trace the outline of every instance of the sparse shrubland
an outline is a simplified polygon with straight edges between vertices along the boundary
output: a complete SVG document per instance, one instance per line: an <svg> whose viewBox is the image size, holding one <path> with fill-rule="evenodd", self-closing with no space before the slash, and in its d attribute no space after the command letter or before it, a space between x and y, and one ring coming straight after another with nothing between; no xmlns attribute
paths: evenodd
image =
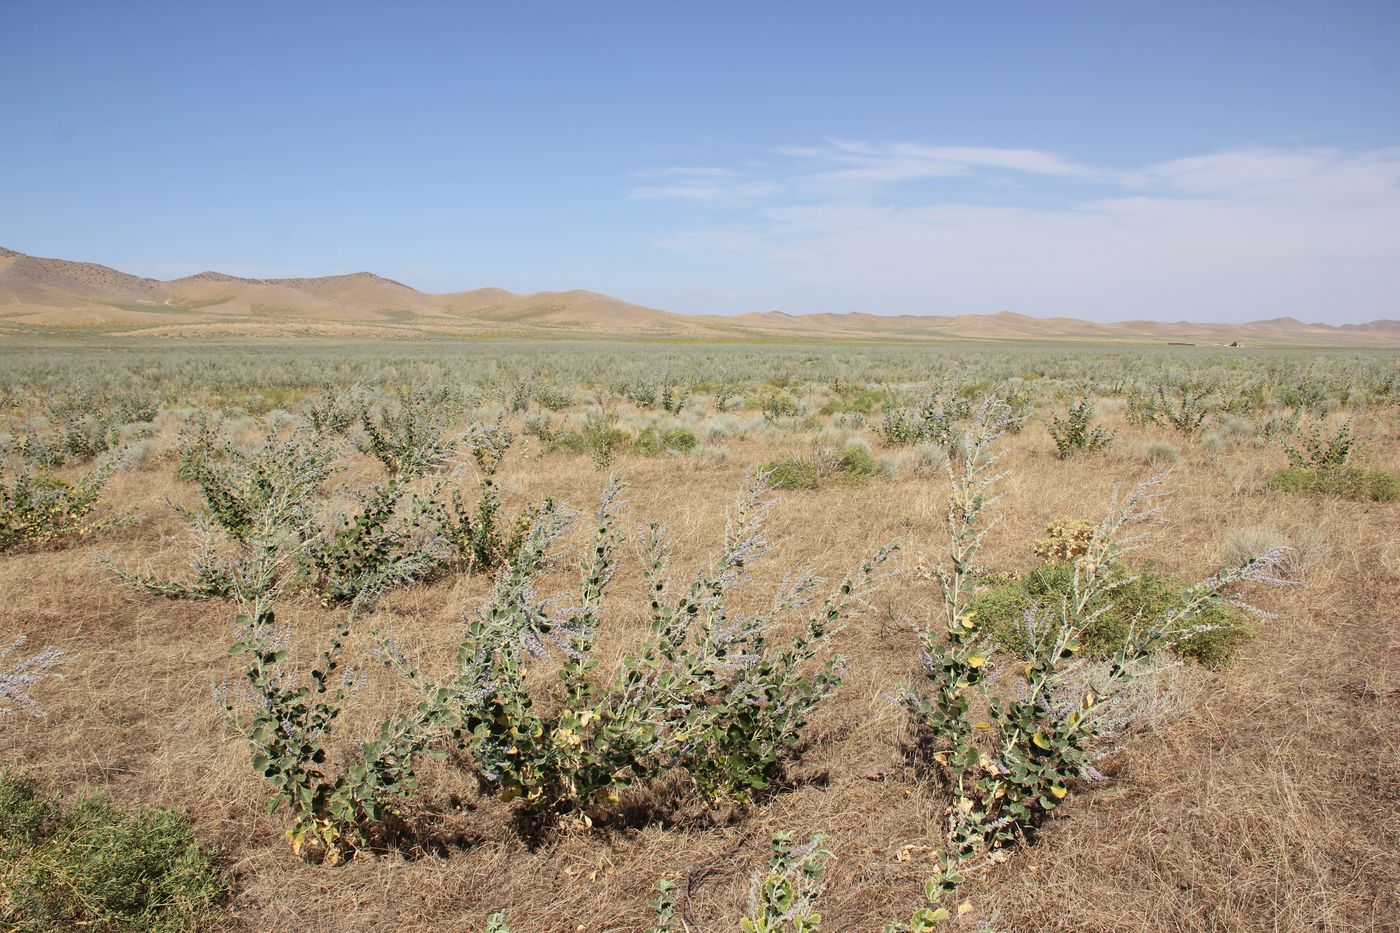
<svg viewBox="0 0 1400 933"><path fill-rule="evenodd" d="M0 646L1 765L23 767L54 792L0 780L6 824L42 827L16 845L6 829L1 925L18 929L378 928L899 931L1162 928L1381 929L1400 881L1382 814L1391 803L1392 554L1400 376L1385 353L1008 345L719 347L485 340L456 343L155 345L135 338L121 347L17 347L0 361ZM91 790L185 810L234 870L220 876L182 818L133 806L70 804ZM1161 515L1165 483L1109 488L1171 468L1172 510ZM135 876L165 879L159 901L128 897ZM227 917L209 912L226 883L236 890ZM99 545L122 586L80 546ZM65 811L97 814L67 836ZM1057 452L1025 430L1043 418ZM764 559L770 535L787 559Z"/></svg>

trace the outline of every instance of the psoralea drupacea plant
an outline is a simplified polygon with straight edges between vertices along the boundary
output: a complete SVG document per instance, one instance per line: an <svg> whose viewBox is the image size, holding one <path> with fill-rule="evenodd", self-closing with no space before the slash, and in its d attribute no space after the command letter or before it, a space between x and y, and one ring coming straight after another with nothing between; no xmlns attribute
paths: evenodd
<svg viewBox="0 0 1400 933"><path fill-rule="evenodd" d="M396 409L382 408L375 417L367 408L361 411L360 421L364 434L363 449L380 461L394 480L408 480L442 468L447 464L456 448L463 442L464 435L445 435L446 416L428 399L417 393Z"/></svg>
<svg viewBox="0 0 1400 933"><path fill-rule="evenodd" d="M113 456L75 482L69 483L49 474L33 475L26 469L19 470L8 483L0 481L0 553L23 547L46 545L68 538L84 536L115 523L117 519L94 519L91 514L97 507L101 491L121 461Z"/></svg>
<svg viewBox="0 0 1400 933"><path fill-rule="evenodd" d="M313 589L325 604L344 604L371 599L394 586L425 578L449 558L449 547L438 527L434 500L408 495L406 487L396 479L362 491L357 515L343 516L336 526L330 527L310 541L306 549L306 567Z"/></svg>
<svg viewBox="0 0 1400 933"><path fill-rule="evenodd" d="M606 818L621 792L676 767L686 770L705 799L746 802L777 779L813 708L834 690L840 679L838 660L816 663L837 626L854 613L890 549L882 550L844 581L786 646L770 646L772 621L808 603L818 582L806 575L781 592L768 611L752 616L733 614L726 598L767 545L761 526L768 504L761 478L748 484L728 522L721 552L679 596L671 596L663 534L654 525L641 532L643 567L651 604L651 637L623 659L611 678L600 677L592 652L604 615L604 596L616 568L621 537L615 526L622 485L609 481L594 516L595 538L581 561L579 594L573 607L554 611L534 593L534 577L546 550L559 533L557 518L539 521L479 617L467 623L458 656L457 684L494 684L494 690L460 706L459 736L486 786L536 812L575 813L585 822ZM530 658L552 650L562 653L555 689L546 691L526 676Z"/></svg>
<svg viewBox="0 0 1400 933"><path fill-rule="evenodd" d="M503 459L513 439L509 431L499 423L492 426L481 426L473 429L470 442L472 456L477 466L479 479L479 492L475 508L467 506L459 490L453 489L447 501L432 502L432 518L451 553L450 563L473 570L494 570L512 561L520 550L535 518L538 507L527 507L521 511L513 522L508 522L503 515L497 476Z"/></svg>
<svg viewBox="0 0 1400 933"><path fill-rule="evenodd" d="M1302 469L1323 470L1339 468L1347 464L1352 450L1352 422L1349 418L1332 436L1324 436L1321 424L1315 424L1310 433L1305 436L1300 435L1298 447L1285 436L1280 442L1288 458L1291 467Z"/></svg>
<svg viewBox="0 0 1400 933"><path fill-rule="evenodd" d="M1085 398L1070 406L1065 417L1053 416L1048 425L1048 429L1056 446L1059 459L1066 459L1078 453L1094 453L1106 448L1113 438L1113 434L1102 427L1093 427L1092 423L1095 407L1089 399Z"/></svg>
<svg viewBox="0 0 1400 933"><path fill-rule="evenodd" d="M740 919L740 930L744 933L820 933L821 915L816 908L816 901L823 889L826 864L833 854L821 847L822 837L817 835L802 845L795 845L791 832L777 832L772 838L770 845L770 863L766 872L755 879L751 893L748 915Z"/></svg>
<svg viewBox="0 0 1400 933"><path fill-rule="evenodd" d="M1123 584L1124 576L1113 573L1123 553L1135 547L1140 538L1122 539L1123 530L1159 515L1158 476L1144 483L1120 503L1117 498L1074 564L1072 583L1057 605L1033 605L1023 622L1028 661L1016 671L995 671L989 642L978 633L978 621L961 600L966 587L969 541L980 544L981 534L974 530L980 510L964 503L985 503L985 483L977 474L976 457L971 455L954 482L951 511L952 567L938 573L943 600L943 627L925 631L927 689L905 693L905 701L926 751L956 797L948 816L949 857L959 864L982 858L999 861L1005 849L1029 835L1068 793L1072 781L1094 774L1090 764L1114 727L1115 694L1155 652L1203 631L1196 619L1222 589L1242 581L1275 582L1266 571L1279 555L1269 555L1227 570L1188 590L1164 618L1145 620L1099 677L1088 679L1079 656L1081 637L1107 609L1103 595ZM991 689L990 672L1009 674L1015 693L1009 698ZM969 436L968 451L973 455L987 443L986 434Z"/></svg>
<svg viewBox="0 0 1400 933"><path fill-rule="evenodd" d="M288 631L279 628L269 602L259 599L246 606L237 621L230 654L246 663L247 703L238 704L226 689L215 691L228 723L248 740L253 768L271 784L275 792L268 805L269 814L283 807L291 814L287 837L295 853L335 864L379 840L396 813L395 807L416 785L416 762L437 740L450 723L445 691L421 684L421 701L411 710L383 719L371 739L360 743L351 760L332 764L325 745L357 683L353 670L342 668L340 656L354 616L348 611L335 628L326 648L304 678L291 666Z"/></svg>
<svg viewBox="0 0 1400 933"><path fill-rule="evenodd" d="M202 599L238 596L247 601L266 594L290 575L300 576L315 533L318 509L322 501L321 486L334 473L337 448L315 437L299 434L283 439L271 436L252 452L241 450L221 438L203 419L183 442L179 474L197 484L206 508L201 512L178 509L199 544L194 552L190 574L183 580L118 565L108 557L102 559L121 580L148 592L171 598Z"/></svg>

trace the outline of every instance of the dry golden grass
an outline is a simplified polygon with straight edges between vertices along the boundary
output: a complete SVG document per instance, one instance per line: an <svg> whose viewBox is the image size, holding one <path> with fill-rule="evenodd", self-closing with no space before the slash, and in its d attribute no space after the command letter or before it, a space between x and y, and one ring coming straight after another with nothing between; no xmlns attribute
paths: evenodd
<svg viewBox="0 0 1400 933"><path fill-rule="evenodd" d="M516 933L631 931L646 925L652 884L662 874L679 879L687 917L711 932L733 928L774 829L823 834L836 855L821 908L827 931L868 931L919 906L928 850L941 844L945 796L907 770L898 752L902 715L885 697L917 672L918 644L909 627L933 607L934 593L912 570L943 552L945 478L882 481L783 495L769 524L776 555L760 565L745 592L760 601L788 567L811 566L831 579L892 537L902 539L901 570L836 642L852 662L847 682L813 723L812 740L791 787L737 820L560 834L534 846L515 831L506 805L476 796L466 774L444 763L427 769L410 820L438 852L358 858L341 868L303 864L284 844L280 815L264 816L268 790L248 767L246 748L222 727L209 685L239 675L225 660L233 612L228 604L167 601L123 589L94 561L90 546L176 569L185 562L190 541L164 501L191 501L165 460L116 477L104 500L140 514L142 521L67 550L0 557L0 642L19 633L75 653L63 681L40 688L47 719L9 718L0 737L0 759L62 789L105 788L121 799L188 808L200 837L221 847L235 887L221 923L229 930L368 931L479 931L487 913L506 906ZM1110 782L1072 796L1034 845L967 886L978 917L1021 931L1400 930L1400 608L1400 506L1262 493L1259 484L1283 457L1276 451L1234 445L1212 458L1166 434L1125 428L1107 456L1061 463L1039 424L1010 441L1000 525L988 538L987 565L1021 569L1035 562L1029 545L1053 518L1099 516L1113 483L1145 477L1140 448L1149 439L1173 440L1187 455L1170 480L1171 505L1145 558L1191 578L1209 573L1225 534L1242 526L1319 527L1334 549L1303 586L1254 594L1272 613L1226 674L1201 675L1183 714L1136 735L1105 766ZM623 458L628 521L662 520L672 533L675 570L687 573L714 550L728 505L750 466L774 452L753 440L735 443L730 462L701 470L672 460ZM484 579L463 577L393 592L366 627L392 624L404 646L431 667L445 663L461 613L475 610L488 586ZM535 460L515 453L505 469L514 503L550 494L586 507L603 481L586 459L560 455ZM615 581L604 658L621 651L643 623L638 568L629 562ZM283 609L302 651L314 652L332 614L305 601ZM1400 468L1400 446L1383 419L1365 423L1380 467ZM376 670L353 708L372 711L398 701L398 686Z"/></svg>

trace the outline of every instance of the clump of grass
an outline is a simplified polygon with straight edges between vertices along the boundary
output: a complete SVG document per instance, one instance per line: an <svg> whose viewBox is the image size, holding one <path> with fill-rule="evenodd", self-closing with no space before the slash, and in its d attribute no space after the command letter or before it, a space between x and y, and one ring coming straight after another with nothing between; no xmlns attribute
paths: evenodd
<svg viewBox="0 0 1400 933"><path fill-rule="evenodd" d="M1159 620L1180 604L1191 585L1173 577L1146 571L1133 573L1117 566L1108 573L1108 584L1089 611L1096 613L1081 637L1084 650L1090 657L1107 658L1121 652L1146 620ZM1043 562L1018 579L995 578L972 600L972 607L987 633L1000 645L1024 657L1029 650L1022 623L1027 613L1039 605L1055 605L1068 597L1074 584L1075 568L1073 560ZM1203 629L1175 643L1176 654L1216 670L1227 665L1253 632L1245 613L1222 599L1210 600L1192 620L1192 627Z"/></svg>
<svg viewBox="0 0 1400 933"><path fill-rule="evenodd" d="M762 464L758 469L767 475L770 484L774 489L797 490L810 490L818 488L824 480L832 478L858 483L867 481L881 472L881 463L876 460L867 447L860 443L853 443L841 449L818 448L809 456L796 456Z"/></svg>
<svg viewBox="0 0 1400 933"><path fill-rule="evenodd" d="M698 439L693 431L684 427L665 429L652 425L642 429L634 443L634 448L638 453L648 456L658 456L670 453L686 453L695 449L698 443Z"/></svg>
<svg viewBox="0 0 1400 933"><path fill-rule="evenodd" d="M1144 452L1144 460L1145 464L1155 470L1161 470L1179 464L1181 460L1181 454L1175 446L1166 442L1154 442L1147 445Z"/></svg>
<svg viewBox="0 0 1400 933"><path fill-rule="evenodd" d="M1296 580L1303 579L1332 554L1332 544L1318 527L1305 525L1298 528L1294 535L1292 548L1283 556L1282 569L1286 576Z"/></svg>
<svg viewBox="0 0 1400 933"><path fill-rule="evenodd" d="M1221 563L1228 565L1240 565L1259 555L1275 551L1284 551L1288 549L1288 542L1286 536L1276 528L1269 526L1251 526L1233 530L1228 534L1221 547L1220 554Z"/></svg>
<svg viewBox="0 0 1400 933"><path fill-rule="evenodd" d="M949 459L949 453L946 448L935 443L922 443L909 450L898 450L880 457L881 469L888 478L899 479L909 475L924 477L942 473L946 467Z"/></svg>
<svg viewBox="0 0 1400 933"><path fill-rule="evenodd" d="M1282 492L1311 493L1364 501L1391 502L1400 500L1400 479L1388 471L1349 466L1322 468L1291 466L1271 476L1267 485L1269 489Z"/></svg>
<svg viewBox="0 0 1400 933"><path fill-rule="evenodd" d="M728 448L721 445L708 443L698 446L689 452L688 457L691 462L697 466L711 466L729 461L731 454Z"/></svg>
<svg viewBox="0 0 1400 933"><path fill-rule="evenodd" d="M150 931L154 933L203 929L208 925L225 885L210 853L195 840L185 817L171 810L142 807L127 811L98 796L84 797L66 809L32 780L7 771L0 775L0 926L19 933L73 929Z"/></svg>
<svg viewBox="0 0 1400 933"><path fill-rule="evenodd" d="M813 461L806 457L796 456L768 462L760 465L759 472L767 476L769 484L775 489L784 490L815 490L821 483L821 475Z"/></svg>

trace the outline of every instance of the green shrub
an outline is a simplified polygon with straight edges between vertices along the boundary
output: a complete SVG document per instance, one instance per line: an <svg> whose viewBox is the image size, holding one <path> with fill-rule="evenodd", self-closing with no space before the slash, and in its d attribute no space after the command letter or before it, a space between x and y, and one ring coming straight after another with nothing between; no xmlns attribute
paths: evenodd
<svg viewBox="0 0 1400 933"><path fill-rule="evenodd" d="M69 929L128 931L193 931L206 927L225 885L209 853L196 842L184 817L172 811L152 808L122 809L97 796L81 799L65 810L31 780L5 771L0 774L0 917L5 929L23 933Z"/></svg>
<svg viewBox="0 0 1400 933"><path fill-rule="evenodd" d="M1303 467L1290 467L1275 474L1266 485L1273 490L1287 492L1306 492L1337 496L1348 499L1393 502L1400 498L1400 482L1394 474L1384 470L1345 466L1322 469Z"/></svg>
<svg viewBox="0 0 1400 933"><path fill-rule="evenodd" d="M821 476L813 461L805 457L790 457L782 460L766 462L757 469L768 477L768 481L773 488L783 490L811 490L820 486Z"/></svg>
<svg viewBox="0 0 1400 933"><path fill-rule="evenodd" d="M866 447L858 444L852 444L844 449L840 456L838 463L838 473L845 478L860 481L876 475L880 472L880 464Z"/></svg>
<svg viewBox="0 0 1400 933"><path fill-rule="evenodd" d="M572 431L564 431L550 434L546 442L546 453L561 452L576 454L588 453L588 442L581 433Z"/></svg>
<svg viewBox="0 0 1400 933"><path fill-rule="evenodd" d="M325 745L356 683L351 670L342 670L340 656L355 618L347 611L332 633L329 644L304 680L291 665L286 631L278 627L273 611L265 600L253 601L235 623L236 639L228 654L243 660L251 699L240 712L224 690L217 690L227 724L247 740L252 767L275 789L268 812L287 807L293 823L286 833L295 855L336 864L352 856L356 850L385 841L394 816L393 805L416 786L416 762L447 725L443 693L430 690L416 708L382 719L349 761L329 762Z"/></svg>
<svg viewBox="0 0 1400 933"><path fill-rule="evenodd" d="M365 435L362 448L381 462L391 477L397 480L407 480L442 468L447 464L456 448L464 438L460 436L443 436L447 418L432 403L431 399L416 395L396 410L383 408L376 419L368 410L361 411L361 425Z"/></svg>
<svg viewBox="0 0 1400 933"><path fill-rule="evenodd" d="M611 818L622 792L676 769L686 774L703 800L746 804L780 777L813 711L840 683L839 659L819 660L837 627L854 614L890 549L883 549L840 584L791 639L777 644L772 639L773 622L811 600L819 581L804 573L781 592L768 611L738 619L727 598L765 548L762 522L768 507L761 476L743 492L727 524L721 552L684 587L674 587L666 572L667 557L663 533L655 524L645 530L641 547L651 606L651 635L624 656L611 677L601 676L593 652L621 537L615 527L620 483L610 482L595 513L596 535L582 562L576 608L550 616L534 592L535 579L549 547L564 529L558 521L537 523L518 560L499 580L491 601L463 633L455 679L424 694L436 704L444 697L455 711L455 730L483 782L508 801L521 799L525 814L538 818L567 814L587 824ZM552 643L564 651L555 686L531 674L529 660ZM424 682L416 670L400 665L421 686Z"/></svg>
<svg viewBox="0 0 1400 933"><path fill-rule="evenodd" d="M538 512L538 507L525 507L509 525L504 519L496 476L513 437L501 424L488 427L478 427L471 432L471 452L479 472L479 496L474 510L465 503L459 490L453 489L446 503L433 499L426 507L451 554L445 563L472 570L493 570L515 559ZM543 507L552 509L552 504L547 502Z"/></svg>
<svg viewBox="0 0 1400 933"><path fill-rule="evenodd" d="M50 475L33 476L26 470L17 474L9 485L0 481L0 554L23 546L46 545L68 537L85 535L112 524L111 520L93 521L89 516L96 507L100 493L119 461L113 459L91 471L75 483L69 483Z"/></svg>
<svg viewBox="0 0 1400 933"><path fill-rule="evenodd" d="M887 391L872 389L862 384L838 381L833 387L833 397L824 404L820 410L821 415L830 415L840 413L857 413L867 415L891 403L891 396Z"/></svg>
<svg viewBox="0 0 1400 933"><path fill-rule="evenodd" d="M1180 604L1190 585L1171 577L1147 572L1131 572L1119 566L1107 572L1099 600L1086 608L1093 616L1080 639L1087 655L1105 659L1123 650L1133 635L1140 634L1144 625L1165 617L1170 610ZM1074 561L1043 562L1019 579L997 579L972 599L972 607L986 632L1003 647L1025 657L1029 649L1022 625L1026 612L1038 605L1053 606L1069 596L1074 584ZM1190 624L1209 629L1184 638L1174 645L1178 654L1213 668L1225 666L1250 634L1249 621L1241 611L1221 599L1206 602L1193 617Z"/></svg>
<svg viewBox="0 0 1400 933"><path fill-rule="evenodd" d="M664 430L652 425L642 430L634 443L634 447L638 453L648 456L657 456L672 452L685 453L695 449L698 443L695 433L688 428L680 427Z"/></svg>
<svg viewBox="0 0 1400 933"><path fill-rule="evenodd" d="M358 515L342 517L336 526L326 528L320 535L306 543L304 572L309 578L309 586L326 605L345 604L356 600L373 599L392 587L424 578L449 559L448 544L440 534L441 513L432 500L406 495L406 488L396 479L364 490Z"/></svg>
<svg viewBox="0 0 1400 933"><path fill-rule="evenodd" d="M1132 634L1097 672L1079 660L1088 637L1117 606L1118 593L1132 584L1120 575L1121 530L1156 516L1152 479L1121 500L1115 492L1110 510L1067 575L1049 570L1030 585L1048 591L1020 611L1018 641L1026 663L1007 666L1005 678L993 658L994 641L1006 638L1004 625L988 624L972 593L972 572L985 532L983 513L994 496L996 454L990 444L1004 433L1003 413L985 407L965 436L963 468L955 473L949 511L950 551L948 565L933 572L942 600L942 631L930 624L923 633L926 685L901 691L916 736L912 752L940 778L957 801L948 813L947 850L937 854L941 871L929 880L925 924L913 928L930 931L946 909L937 906L937 898L959 884L959 865L1004 859L1004 850L1027 841L1069 793L1077 779L1096 776L1092 764L1106 740L1132 722L1132 710L1120 707L1122 692L1159 651L1205 632L1223 589L1243 582L1277 583L1270 573L1278 554L1270 554L1186 588L1168 587L1173 598L1163 612L1148 615L1147 595L1139 595ZM983 607L989 616L998 609L1021 610L1013 593L999 593L1006 605Z"/></svg>
<svg viewBox="0 0 1400 933"><path fill-rule="evenodd" d="M1309 435L1300 438L1300 446L1296 446L1287 438L1281 439L1281 445L1287 454L1291 468L1324 471L1340 469L1347 464L1352 450L1352 422L1348 419L1331 437L1323 436L1321 425L1315 425Z"/></svg>
<svg viewBox="0 0 1400 933"><path fill-rule="evenodd" d="M533 392L533 398L541 406L551 411L558 411L572 404L574 395L570 391L552 386L543 385L535 388Z"/></svg>
<svg viewBox="0 0 1400 933"><path fill-rule="evenodd" d="M1094 453L1106 448L1113 438L1113 434L1102 427L1090 427L1095 410L1093 403L1087 399L1081 399L1078 404L1070 406L1065 417L1054 416L1047 426L1056 446L1059 459L1066 459L1078 453Z"/></svg>
<svg viewBox="0 0 1400 933"><path fill-rule="evenodd" d="M598 469L604 469L611 464L628 437L626 432L617 426L617 418L613 413L605 411L589 414L586 418L582 435L584 446Z"/></svg>

